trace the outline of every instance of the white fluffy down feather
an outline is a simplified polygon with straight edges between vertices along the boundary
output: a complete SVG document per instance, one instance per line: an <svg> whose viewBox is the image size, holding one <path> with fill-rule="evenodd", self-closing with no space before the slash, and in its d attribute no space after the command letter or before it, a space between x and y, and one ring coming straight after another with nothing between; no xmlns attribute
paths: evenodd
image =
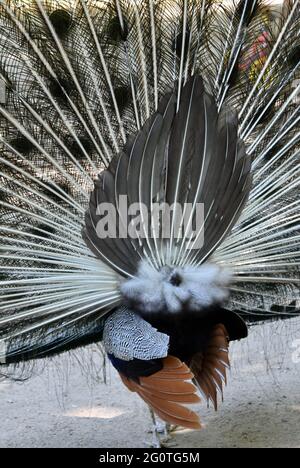
<svg viewBox="0 0 300 468"><path fill-rule="evenodd" d="M228 287L232 277L230 271L224 269L213 263L206 263L199 267L186 266L182 268L174 267L165 267L158 271L146 262L144 260L140 265L137 276L121 284L121 292L126 300L135 306L139 311L146 313L162 312L179 313L184 307L191 311L197 311L215 304L219 304L226 300L229 294Z"/></svg>

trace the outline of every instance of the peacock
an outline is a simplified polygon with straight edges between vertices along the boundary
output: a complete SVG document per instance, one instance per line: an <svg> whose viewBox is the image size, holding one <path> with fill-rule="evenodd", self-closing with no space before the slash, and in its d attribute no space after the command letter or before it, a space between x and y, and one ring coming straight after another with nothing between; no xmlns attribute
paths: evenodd
<svg viewBox="0 0 300 468"><path fill-rule="evenodd" d="M299 277L300 214L299 175L300 1L296 0L275 6L268 0L0 0L0 183L0 354L0 375L12 377L18 366L94 343L101 343L127 389L136 393L166 423L193 429L202 428L198 414L187 405L204 400L217 409L230 366L229 351L231 341L246 339L251 323L295 316L300 310Z"/></svg>

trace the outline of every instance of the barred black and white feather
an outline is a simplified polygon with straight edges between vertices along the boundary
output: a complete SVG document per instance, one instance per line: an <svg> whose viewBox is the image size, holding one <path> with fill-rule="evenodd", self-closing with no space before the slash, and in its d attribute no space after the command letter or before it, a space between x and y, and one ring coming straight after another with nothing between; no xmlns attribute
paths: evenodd
<svg viewBox="0 0 300 468"><path fill-rule="evenodd" d="M159 332L137 314L124 307L115 311L105 322L103 337L103 342L106 352L121 360L130 361L136 359L147 361L167 357L170 339L168 335Z"/></svg>

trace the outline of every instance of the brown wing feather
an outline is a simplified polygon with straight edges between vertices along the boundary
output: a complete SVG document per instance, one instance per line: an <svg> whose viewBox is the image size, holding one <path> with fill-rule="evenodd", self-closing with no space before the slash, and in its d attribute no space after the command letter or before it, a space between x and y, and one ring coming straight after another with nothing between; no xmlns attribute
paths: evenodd
<svg viewBox="0 0 300 468"><path fill-rule="evenodd" d="M140 378L139 382L132 381L120 374L122 380L129 390L137 393L153 410L158 416L169 424L173 424L192 429L201 429L201 425L199 417L196 413L185 407L184 404L192 404L200 401L196 386L190 381L194 377L189 368L178 359L171 356L169 356L163 360L163 366L162 370L148 377Z"/></svg>
<svg viewBox="0 0 300 468"><path fill-rule="evenodd" d="M218 407L218 395L220 393L223 401L223 386L227 384L227 379L226 370L230 367L229 354L229 342L227 330L224 325L218 323L214 328L211 334L209 344L204 352L196 354L193 358L190 366L198 386L208 403L211 401L216 411Z"/></svg>

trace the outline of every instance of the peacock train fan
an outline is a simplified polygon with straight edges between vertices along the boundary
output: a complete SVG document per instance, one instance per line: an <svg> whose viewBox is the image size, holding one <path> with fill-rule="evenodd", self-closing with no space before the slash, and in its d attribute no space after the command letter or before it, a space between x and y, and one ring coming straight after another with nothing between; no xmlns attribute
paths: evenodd
<svg viewBox="0 0 300 468"><path fill-rule="evenodd" d="M220 1L214 0L106 0L100 1L8 0L0 2L0 232L0 345L1 373L5 374L7 366L46 357L91 343L101 342L127 388L139 394L158 416L170 423L196 429L201 426L198 416L184 405L198 401L197 389L217 408L218 394L222 392L229 363L229 342L247 337L248 322L294 316L300 309L299 278L300 213L299 206L299 124L300 0L286 2L283 9L261 0Z"/></svg>

